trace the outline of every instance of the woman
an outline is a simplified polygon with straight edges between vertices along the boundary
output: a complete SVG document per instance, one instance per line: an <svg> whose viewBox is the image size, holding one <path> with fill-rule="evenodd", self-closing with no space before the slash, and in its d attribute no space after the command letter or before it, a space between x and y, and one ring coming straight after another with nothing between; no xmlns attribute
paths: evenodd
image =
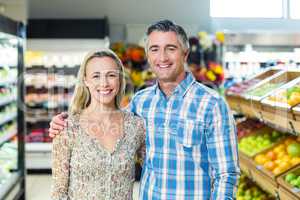
<svg viewBox="0 0 300 200"><path fill-rule="evenodd" d="M78 72L78 80L70 107L68 122L68 126L63 133L54 138L53 142L52 159L53 164L52 168L53 180L52 200L123 200L132 199L132 191L133 187L135 166L134 157L138 150L144 149L145 132L142 119L120 109L120 102L125 86L124 71L122 63L112 51L104 48L103 50L89 53L84 60Z"/></svg>

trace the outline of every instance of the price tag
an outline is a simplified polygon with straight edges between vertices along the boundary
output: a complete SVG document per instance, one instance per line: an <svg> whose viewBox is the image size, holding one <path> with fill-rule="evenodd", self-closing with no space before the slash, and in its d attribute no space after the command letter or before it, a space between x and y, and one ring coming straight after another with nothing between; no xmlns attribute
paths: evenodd
<svg viewBox="0 0 300 200"><path fill-rule="evenodd" d="M300 189L296 188L293 188L292 191L293 193L297 193L300 192Z"/></svg>
<svg viewBox="0 0 300 200"><path fill-rule="evenodd" d="M256 169L261 171L263 168L263 166L259 165L258 166L257 164Z"/></svg>

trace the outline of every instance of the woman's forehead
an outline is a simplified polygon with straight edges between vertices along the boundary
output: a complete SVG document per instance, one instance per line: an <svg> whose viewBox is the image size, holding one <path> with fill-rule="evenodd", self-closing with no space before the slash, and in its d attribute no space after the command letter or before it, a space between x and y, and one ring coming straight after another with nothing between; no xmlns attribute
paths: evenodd
<svg viewBox="0 0 300 200"><path fill-rule="evenodd" d="M112 58L108 57L94 57L96 58L92 58L87 64L86 70L89 71L97 71L101 72L110 71L118 71L118 67L117 64Z"/></svg>

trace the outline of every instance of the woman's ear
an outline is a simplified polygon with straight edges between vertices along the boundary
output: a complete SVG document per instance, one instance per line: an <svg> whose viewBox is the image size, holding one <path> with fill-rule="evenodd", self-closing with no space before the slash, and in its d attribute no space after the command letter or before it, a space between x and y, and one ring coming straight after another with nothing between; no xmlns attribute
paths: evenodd
<svg viewBox="0 0 300 200"><path fill-rule="evenodd" d="M86 77L84 77L83 79L83 83L87 88L89 86L88 81L87 82Z"/></svg>

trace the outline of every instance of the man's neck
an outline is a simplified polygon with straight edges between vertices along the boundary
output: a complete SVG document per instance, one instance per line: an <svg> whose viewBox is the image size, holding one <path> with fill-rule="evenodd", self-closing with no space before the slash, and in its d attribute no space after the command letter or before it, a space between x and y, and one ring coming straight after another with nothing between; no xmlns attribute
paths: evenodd
<svg viewBox="0 0 300 200"><path fill-rule="evenodd" d="M166 97L170 97L174 91L177 86L184 80L186 76L186 72L185 72L181 74L180 74L176 80L174 81L166 82L158 80L158 82L160 89L166 96Z"/></svg>

